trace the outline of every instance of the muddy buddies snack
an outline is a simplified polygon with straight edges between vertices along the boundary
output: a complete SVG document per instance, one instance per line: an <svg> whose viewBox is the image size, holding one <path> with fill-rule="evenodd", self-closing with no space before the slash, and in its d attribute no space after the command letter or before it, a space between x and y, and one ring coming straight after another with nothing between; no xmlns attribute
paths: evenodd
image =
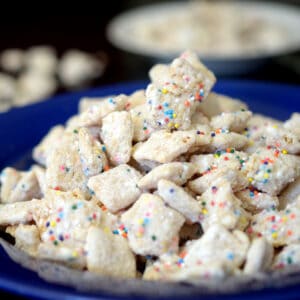
<svg viewBox="0 0 300 300"><path fill-rule="evenodd" d="M155 65L150 72L151 82L146 89L137 91L130 95L117 95L100 98L82 98L79 105L79 113L68 120L66 124L54 126L33 150L33 157L37 164L25 172L7 166L1 173L0 210L0 228L14 239L14 245L9 246L0 240L9 253L25 253L28 259L37 262L46 262L55 275L58 270L66 270L75 276L74 283L82 284L88 278L96 279L101 276L148 280L183 281L195 284L212 279L220 283L226 278L257 278L265 272L287 269L289 265L300 265L300 166L299 113L295 113L284 123L264 116L253 114L242 101L210 92L216 80L212 73L199 61L194 53L187 51L169 65Z"/></svg>

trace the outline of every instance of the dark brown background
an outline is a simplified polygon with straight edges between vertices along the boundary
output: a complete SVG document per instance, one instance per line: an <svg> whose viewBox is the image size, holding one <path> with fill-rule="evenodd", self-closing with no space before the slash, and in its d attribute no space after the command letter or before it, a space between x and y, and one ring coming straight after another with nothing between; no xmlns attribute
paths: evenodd
<svg viewBox="0 0 300 300"><path fill-rule="evenodd" d="M33 45L44 44L49 44L54 46L60 55L65 50L73 47L92 52L103 50L108 54L109 62L108 67L103 77L95 83L98 85L134 79L143 79L147 78L147 71L149 66L143 61L135 60L129 64L124 59L120 52L112 47L107 40L105 36L105 29L107 24L111 18L121 12L133 7L156 2L165 2L167 1L133 0L112 0L110 1L100 1L93 5L89 3L75 2L71 4L61 3L54 5L47 2L42 2L34 5L27 2L20 7L20 3L9 2L9 8L1 11L0 26L0 50L10 47L17 47L26 48ZM295 83L300 83L300 66L298 66L298 73L293 70L297 63L295 59L298 58L298 64L300 64L300 51L298 53L272 61L270 65L267 66L255 73L244 76L244 78L259 79ZM300 9L300 0L283 0L276 2L285 3L289 3ZM24 6L26 13L15 15L15 11L21 12ZM292 67L288 66L292 63Z"/></svg>

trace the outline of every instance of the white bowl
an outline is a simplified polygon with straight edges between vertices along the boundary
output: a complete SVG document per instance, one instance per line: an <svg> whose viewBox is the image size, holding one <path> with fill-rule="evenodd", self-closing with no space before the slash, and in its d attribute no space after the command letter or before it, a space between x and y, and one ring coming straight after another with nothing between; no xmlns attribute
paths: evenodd
<svg viewBox="0 0 300 300"><path fill-rule="evenodd" d="M265 2L244 1L240 2L234 2L239 11L247 15L259 18L284 29L286 33L284 43L267 49L260 49L260 51L247 51L231 53L227 51L226 53L214 53L214 51L200 55L202 61L218 75L238 75L247 73L254 71L274 58L290 53L300 49L300 9L294 6L284 4ZM149 58L153 61L169 61L185 49L181 49L169 51L156 47L149 47L142 43L133 33L136 25L141 19L154 21L153 23L162 18L168 17L171 14L181 13L187 6L186 2L172 2L143 6L127 11L115 17L109 24L107 28L107 36L110 42L116 47L128 53Z"/></svg>

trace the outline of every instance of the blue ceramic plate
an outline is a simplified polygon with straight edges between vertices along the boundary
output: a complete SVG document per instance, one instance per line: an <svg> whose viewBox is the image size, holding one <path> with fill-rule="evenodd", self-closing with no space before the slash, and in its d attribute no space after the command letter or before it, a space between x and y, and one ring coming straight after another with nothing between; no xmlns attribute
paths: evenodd
<svg viewBox="0 0 300 300"><path fill-rule="evenodd" d="M135 82L108 86L83 92L61 95L39 104L29 106L24 108L14 109L7 113L0 115L0 170L8 165L13 165L19 168L26 169L32 162L30 158L31 150L47 132L51 126L64 122L67 118L76 113L79 99L83 96L102 96L111 94L128 93L146 86L146 82ZM300 111L300 87L249 81L220 80L215 87L214 91L239 98L248 103L251 110L265 114L281 120L287 119L293 111ZM79 292L71 288L45 282L34 273L21 267L9 259L5 252L0 248L0 289L9 292L28 297L47 299L109 299L118 298L106 293L90 294ZM201 295L198 299L249 299L253 297L260 299L267 297L274 299L298 299L300 292L300 279L298 285L290 283L288 287L276 288L267 288L257 291L243 291L242 293L223 296ZM119 296L123 299L129 299L129 297ZM141 299L144 297L140 296L134 299Z"/></svg>

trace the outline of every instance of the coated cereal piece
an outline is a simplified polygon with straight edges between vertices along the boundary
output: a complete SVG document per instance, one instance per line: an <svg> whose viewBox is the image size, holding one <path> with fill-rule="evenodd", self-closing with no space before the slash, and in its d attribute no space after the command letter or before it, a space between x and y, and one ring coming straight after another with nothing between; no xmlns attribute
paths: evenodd
<svg viewBox="0 0 300 300"><path fill-rule="evenodd" d="M209 171L202 176L196 179L191 181L188 183L188 187L194 192L198 194L201 194L205 192L214 182L220 178L230 182L232 188L234 192L236 192L243 189L247 187L249 183L241 171L237 170L229 169L217 169L215 170Z"/></svg>
<svg viewBox="0 0 300 300"><path fill-rule="evenodd" d="M178 185L182 185L186 183L188 179L192 177L196 172L196 168L190 163L174 162L163 164L153 169L147 174L139 180L138 185L141 189L155 189L159 180L164 179L170 180Z"/></svg>
<svg viewBox="0 0 300 300"><path fill-rule="evenodd" d="M1 195L0 193L1 202L4 203L10 202L10 195L12 191L15 187L19 181L21 177L21 173L16 170L16 169L10 167L6 167L8 168L3 169L1 173L0 179L1 185Z"/></svg>
<svg viewBox="0 0 300 300"><path fill-rule="evenodd" d="M82 194L66 192L49 191L44 199L37 202L33 206L32 217L38 227L42 241L38 248L38 256L50 260L58 261L76 266L82 268L85 264L85 255L84 248L88 232L90 226L101 226L102 211L95 201L86 201Z"/></svg>
<svg viewBox="0 0 300 300"><path fill-rule="evenodd" d="M214 76L197 58L196 54L187 51L173 61L169 66L163 65L155 65L150 71L150 76L153 84L148 85L146 92L146 96L150 111L149 118L152 127L161 129L168 128L186 129L190 126L191 120L191 116L194 112L199 101L203 101L216 81Z"/></svg>
<svg viewBox="0 0 300 300"><path fill-rule="evenodd" d="M229 130L229 131L238 132L238 133L242 131L247 127L247 123L249 119L250 119L252 115L252 111L247 111L241 110L243 111L229 112L224 112L219 115L215 116L212 117L210 124L214 129L223 128L225 128Z"/></svg>
<svg viewBox="0 0 300 300"><path fill-rule="evenodd" d="M41 200L35 208L34 206L33 218L39 230L42 242L39 246L38 251L38 256L50 260L59 261L70 265L76 267L82 268L85 264L85 255L84 248L89 227L92 226L100 226L101 220L102 212L95 201L86 201L81 193L68 193L53 191L49 191L45 199Z"/></svg>
<svg viewBox="0 0 300 300"><path fill-rule="evenodd" d="M162 163L167 163L172 161L182 154L188 152L189 148L193 146L195 142L195 134L188 131L175 131L171 133L165 130L159 130L161 131L154 132L146 142L140 144L134 149L133 154L133 158L139 162L141 160L148 160L157 162Z"/></svg>
<svg viewBox="0 0 300 300"><path fill-rule="evenodd" d="M240 150L244 148L248 145L248 138L245 136L234 132L230 132L226 129L215 129L217 130L211 132L211 136L212 138L211 143L204 148L207 152L214 152L218 150L225 150L228 148L233 148L237 150Z"/></svg>
<svg viewBox="0 0 300 300"><path fill-rule="evenodd" d="M155 261L154 262L150 261L147 262L145 270L143 274L143 280L168 280L168 281L172 280L171 278L172 274L176 273L180 271L180 266L177 262L181 259L180 258L176 253L169 253L171 252L163 254Z"/></svg>
<svg viewBox="0 0 300 300"><path fill-rule="evenodd" d="M103 124L101 130L101 137L106 147L107 153L110 161L113 165L117 165L126 163L130 160L131 154L132 143L133 135L133 126L130 113L123 111L121 112L113 112L106 116L103 120Z"/></svg>
<svg viewBox="0 0 300 300"><path fill-rule="evenodd" d="M78 132L78 149L83 171L86 177L94 176L102 172L108 165L108 163L105 152L106 152L106 149L99 141L95 140L86 128L80 128Z"/></svg>
<svg viewBox="0 0 300 300"><path fill-rule="evenodd" d="M279 206L279 202L278 197L269 195L269 194L261 192L254 188L249 188L244 190L236 192L236 195L242 202L243 207L248 211L252 213L256 213L264 209L273 209L278 207Z"/></svg>
<svg viewBox="0 0 300 300"><path fill-rule="evenodd" d="M88 182L88 187L95 193L95 197L105 205L109 211L113 212L113 213L127 207L137 200L141 193L140 189L138 188L137 184L141 177L142 177L140 173L133 168L125 164L123 164L116 167L96 176L90 178Z"/></svg>
<svg viewBox="0 0 300 300"><path fill-rule="evenodd" d="M296 202L297 199L300 195L300 177L298 177L295 181L291 182L283 191L279 196L280 208L283 209L289 204Z"/></svg>
<svg viewBox="0 0 300 300"><path fill-rule="evenodd" d="M94 106L96 106L102 101L104 101L108 99L116 97L116 95L108 95L110 96L100 97L84 97L79 100L78 109L79 113L83 113L83 112L88 110L89 109Z"/></svg>
<svg viewBox="0 0 300 300"><path fill-rule="evenodd" d="M130 110L138 106L140 106L146 104L146 99L145 90L141 89L143 90L138 90L134 92L129 96L128 97L125 107L126 110Z"/></svg>
<svg viewBox="0 0 300 300"><path fill-rule="evenodd" d="M87 253L87 267L89 271L95 273L107 276L116 276L120 278L136 278L136 264L135 257L129 247L127 240L121 236L115 235L110 232L106 232L102 229L97 227L90 227L87 236L87 241L85 246L85 250Z"/></svg>
<svg viewBox="0 0 300 300"><path fill-rule="evenodd" d="M230 231L221 225L217 224L209 227L208 229L199 240L188 242L184 250L184 254L183 264L188 268L194 266L203 264L208 266L212 263L218 262L232 271L241 266L245 260L249 246L249 239L245 233L239 230Z"/></svg>
<svg viewBox="0 0 300 300"><path fill-rule="evenodd" d="M237 151L233 148L228 148L225 150L219 150L212 154L207 154L193 155L189 161L196 167L199 174L204 175L215 170L220 169L222 170L227 169L236 170L240 170L248 158L248 154L240 151Z"/></svg>
<svg viewBox="0 0 300 300"><path fill-rule="evenodd" d="M283 127L289 130L295 134L299 139L300 137L300 113L293 113L289 119L283 124Z"/></svg>
<svg viewBox="0 0 300 300"><path fill-rule="evenodd" d="M214 280L222 280L228 275L228 271L224 267L222 263L216 262L212 262L208 265L202 264L186 267L182 263L183 259L181 257L173 255L172 260L168 259L168 260L161 258L152 264L147 265L143 275L143 280L159 280L179 282L189 282L199 284L199 280L207 280L207 278Z"/></svg>
<svg viewBox="0 0 300 300"><path fill-rule="evenodd" d="M190 122L191 116L194 112L195 108L195 104L191 104L191 100L186 100L189 96L195 101L192 93L188 94L187 92L182 91L182 94L176 95L172 94L166 87L162 88L163 89L159 88L153 84L149 84L146 90L147 103L148 109L147 123L153 128L157 130L166 129L176 129L185 130L190 127L191 121ZM188 106L184 105L189 102Z"/></svg>
<svg viewBox="0 0 300 300"><path fill-rule="evenodd" d="M299 241L300 237L299 219L300 215L300 209L296 203L288 205L285 209L280 211L268 210L264 210L257 214L252 217L252 221L250 227L246 230L252 237L258 236L262 236L266 238L274 247L278 247L294 243Z"/></svg>
<svg viewBox="0 0 300 300"><path fill-rule="evenodd" d="M269 147L267 148L260 148L248 158L250 159L244 164L243 169L247 177L249 182L256 188L261 191L270 194L271 196L275 196L279 194L289 183L294 181L300 174L300 157L292 155L286 154L286 152L275 149Z"/></svg>
<svg viewBox="0 0 300 300"><path fill-rule="evenodd" d="M80 126L81 128L80 119L80 115L78 114L74 115L71 116L71 117L67 119L66 124L65 122L66 131L71 132L78 129Z"/></svg>
<svg viewBox="0 0 300 300"><path fill-rule="evenodd" d="M72 247L64 246L57 247L55 244L45 243L39 243L37 257L51 262L64 264L71 268L76 269L83 270L86 266L86 258L84 255L84 251L82 247L81 246L78 250L74 250Z"/></svg>
<svg viewBox="0 0 300 300"><path fill-rule="evenodd" d="M216 116L224 112L234 112L242 110L246 110L248 109L247 104L243 102L240 100L236 99L223 95L212 92L210 92L207 97L206 101L201 102L199 106L199 110L203 112L206 116L210 118L214 116Z"/></svg>
<svg viewBox="0 0 300 300"><path fill-rule="evenodd" d="M16 226L10 226L6 228L6 232L13 236L15 239L15 245L16 247L32 256L36 257L37 255L38 247L41 241L39 232L37 226L35 225L20 224Z"/></svg>
<svg viewBox="0 0 300 300"><path fill-rule="evenodd" d="M209 125L210 123L210 122L207 116L203 114L203 113L199 108L199 106L198 105L195 111L192 115L191 117L191 121L190 130L198 126L196 125Z"/></svg>
<svg viewBox="0 0 300 300"><path fill-rule="evenodd" d="M60 125L54 126L56 127L51 128L49 132L33 150L33 159L40 164L44 166L46 166L46 162L47 158L50 154L60 142L62 138L62 136L64 132L64 127Z"/></svg>
<svg viewBox="0 0 300 300"><path fill-rule="evenodd" d="M266 136L265 129L268 127L272 127L277 128L282 126L282 122L279 121L259 114L253 114L251 118L250 118L243 134L244 135L249 139L249 143L247 147L246 146L245 151L250 153L254 153L257 149L266 145Z"/></svg>
<svg viewBox="0 0 300 300"><path fill-rule="evenodd" d="M207 146L211 144L212 139L211 134L211 128L207 125L194 125L189 128L194 127L194 129L190 129L186 132L192 132L190 133L195 134L195 141L194 145L190 148L188 152L191 153L198 152L202 152L206 151Z"/></svg>
<svg viewBox="0 0 300 300"><path fill-rule="evenodd" d="M207 281L207 277L215 282L219 282L221 283L230 273L228 269L222 263L218 262L212 262L208 265L198 265L190 267L180 269L179 272L172 273L168 278L169 279L176 282L189 282L193 284L199 284L199 280L203 282Z"/></svg>
<svg viewBox="0 0 300 300"><path fill-rule="evenodd" d="M39 185L35 173L31 170L24 172L20 172L12 168L8 167L3 170L0 177L1 185L1 202L4 203L26 201L30 200L33 198L37 198L41 196L40 186Z"/></svg>
<svg viewBox="0 0 300 300"><path fill-rule="evenodd" d="M286 269L288 267L295 266L299 266L300 264L300 244L298 243L294 243L284 247L280 253L276 255L272 266L273 269L278 270Z"/></svg>
<svg viewBox="0 0 300 300"><path fill-rule="evenodd" d="M23 173L20 179L14 188L11 192L9 198L9 202L16 202L32 200L34 198L40 198L41 194L41 192L40 187L35 174L32 169L28 171Z"/></svg>
<svg viewBox="0 0 300 300"><path fill-rule="evenodd" d="M129 110L131 116L133 127L133 141L136 142L140 142L146 140L154 130L149 124L147 120L148 112L148 108L146 104L145 104L134 107L133 109Z"/></svg>
<svg viewBox="0 0 300 300"><path fill-rule="evenodd" d="M250 215L243 209L241 201L236 197L234 195L231 186L229 182L221 179L219 179L213 183L213 184L202 196L198 198L202 215L201 222L202 227L204 231L207 231L212 225L216 224L220 224L226 228L231 229L236 229L244 230L249 222Z"/></svg>
<svg viewBox="0 0 300 300"><path fill-rule="evenodd" d="M164 201L168 205L172 208L181 213L189 222L194 223L199 222L202 218L201 205L181 187L170 181L164 179L160 179L158 183L157 190L158 194Z"/></svg>
<svg viewBox="0 0 300 300"><path fill-rule="evenodd" d="M180 94L183 89L190 92L198 90L199 83L203 83L204 87L202 87L204 94L205 98L213 86L216 80L214 74L205 67L198 58L194 52L190 51L186 51L181 54L181 56L173 60L170 65L163 65L159 64L154 66L149 73L151 80L156 86L162 88L166 85L168 86L168 90L176 95Z"/></svg>
<svg viewBox="0 0 300 300"><path fill-rule="evenodd" d="M277 147L279 150L287 152L293 154L299 154L300 152L300 137L296 135L290 131L281 127L267 126L264 131L263 136L265 139L265 144L269 146Z"/></svg>
<svg viewBox="0 0 300 300"><path fill-rule="evenodd" d="M47 188L46 179L46 173L45 169L37 165L35 165L31 168L35 175L39 185L41 194L43 197L46 193Z"/></svg>
<svg viewBox="0 0 300 300"><path fill-rule="evenodd" d="M174 210L165 206L163 201L160 197L150 194L142 194L133 206L122 215L121 220L128 231L128 238L130 247L136 254L145 255L154 255L158 256L170 250L176 251L178 247L178 233L185 220L183 216Z"/></svg>
<svg viewBox="0 0 300 300"><path fill-rule="evenodd" d="M213 170L217 169L216 160L216 159L214 156L214 154L201 154L199 155L195 155L191 156L190 161L197 170L197 173L203 175Z"/></svg>
<svg viewBox="0 0 300 300"><path fill-rule="evenodd" d="M248 251L245 265L243 271L246 274L251 275L255 275L260 272L267 271L271 265L274 253L273 245L269 243L266 239L262 237L263 238L257 238L253 239L250 246Z"/></svg>
<svg viewBox="0 0 300 300"><path fill-rule="evenodd" d="M46 178L47 188L60 190L65 191L71 191L75 189L79 189L83 191L87 191L86 185L87 179L84 173L78 150L78 145L77 136L70 137L70 141L66 141L59 145L49 156L47 160Z"/></svg>
<svg viewBox="0 0 300 300"><path fill-rule="evenodd" d="M102 123L102 119L112 112L125 110L124 109L127 101L127 96L121 94L121 95L118 96L113 98L110 97L105 100L100 101L97 105L94 105L88 108L87 110L80 114L78 122L78 125L81 126L87 127L94 126L100 126Z"/></svg>
<svg viewBox="0 0 300 300"><path fill-rule="evenodd" d="M28 201L11 203L3 204L0 205L0 226L17 225L21 223L25 224L32 221L33 219L33 214L34 208L38 206L40 200L33 199L33 200Z"/></svg>

